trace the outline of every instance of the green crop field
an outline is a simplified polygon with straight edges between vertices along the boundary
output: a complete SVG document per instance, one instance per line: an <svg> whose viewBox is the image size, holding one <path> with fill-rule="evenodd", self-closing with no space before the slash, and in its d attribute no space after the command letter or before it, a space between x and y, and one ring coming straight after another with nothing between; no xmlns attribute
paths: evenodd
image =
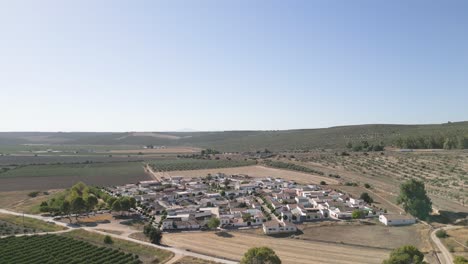
<svg viewBox="0 0 468 264"><path fill-rule="evenodd" d="M45 165L41 165L19 166L6 172L0 173L0 178L23 177L59 177L76 176L78 175L95 177L106 175L112 175L115 177L120 177L128 175L136 175L144 173L141 162L123 162L121 163L103 163L81 164Z"/></svg>
<svg viewBox="0 0 468 264"><path fill-rule="evenodd" d="M104 186L119 185L151 179L149 175L145 173L142 162L114 162L112 163L69 164L51 165L36 165L18 166L6 171L0 173L0 191L27 190L44 190L66 188L74 184L80 180L90 185Z"/></svg>
<svg viewBox="0 0 468 264"><path fill-rule="evenodd" d="M43 235L39 236L34 236L10 237L0 239L0 257L1 263L9 263L13 264L20 263L28 264L41 263L71 263L69 264L78 263L108 263L133 264L142 263L136 255L128 254L118 250L104 247L99 247L86 242L73 239L61 236L53 235Z"/></svg>
<svg viewBox="0 0 468 264"><path fill-rule="evenodd" d="M92 244L96 246L101 246L112 247L110 248L121 250L127 253L138 255L140 260L145 264L148 263L164 263L173 257L174 255L172 252L165 250L160 249L145 245L140 244L117 238L113 238L113 242L111 245L103 243L105 235L87 231L81 229L77 229L70 232L62 233L61 236L69 237L75 239L87 242Z"/></svg>
<svg viewBox="0 0 468 264"><path fill-rule="evenodd" d="M238 160L234 161L235 160L210 160L188 159L178 159L176 160L168 160L154 161L150 164L155 171L165 171L188 170L211 169L220 168L237 167L255 165L257 161L249 160L242 161Z"/></svg>

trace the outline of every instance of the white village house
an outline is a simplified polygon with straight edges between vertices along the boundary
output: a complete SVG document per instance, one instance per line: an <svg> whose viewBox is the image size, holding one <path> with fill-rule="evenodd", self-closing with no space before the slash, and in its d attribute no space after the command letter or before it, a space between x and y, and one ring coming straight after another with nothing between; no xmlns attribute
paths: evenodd
<svg viewBox="0 0 468 264"><path fill-rule="evenodd" d="M415 224L416 223L416 219L415 218L408 215L398 214L383 214L379 216L379 221L388 226L407 225Z"/></svg>

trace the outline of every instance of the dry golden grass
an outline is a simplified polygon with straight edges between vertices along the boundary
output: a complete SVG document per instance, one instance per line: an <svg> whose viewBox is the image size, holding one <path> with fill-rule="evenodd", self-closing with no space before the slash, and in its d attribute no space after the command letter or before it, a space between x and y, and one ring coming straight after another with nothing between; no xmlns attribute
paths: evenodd
<svg viewBox="0 0 468 264"><path fill-rule="evenodd" d="M29 197L28 194L33 191L29 190L30 191L16 191L0 192L0 208L14 211L18 212L22 212L30 214L39 214L39 206L41 202L46 201L54 194L63 190L49 190L47 195L41 192L35 197Z"/></svg>
<svg viewBox="0 0 468 264"><path fill-rule="evenodd" d="M173 263L178 264L216 264L217 262L210 261L202 259L193 258L193 257L186 256L180 259Z"/></svg>
<svg viewBox="0 0 468 264"><path fill-rule="evenodd" d="M458 256L462 256L466 258L468 258L468 227L463 227L455 229L447 230L448 237L441 240L448 249L453 251L453 255Z"/></svg>
<svg viewBox="0 0 468 264"><path fill-rule="evenodd" d="M79 222L84 223L92 223L96 222L109 221L109 222L113 220L113 218L111 214L98 214L94 215L90 215L89 217L85 216L79 217Z"/></svg>
<svg viewBox="0 0 468 264"><path fill-rule="evenodd" d="M296 181L302 183L313 183L317 184L321 181L324 181L330 184L336 184L339 182L334 179L311 174L287 170L272 168L261 166L255 165L257 166L250 166L230 168L209 169L203 170L175 171L168 172L162 173L157 173L161 176L183 176L192 177L205 176L208 174L222 173L229 174L243 174L248 175L254 177L269 177L282 178Z"/></svg>
<svg viewBox="0 0 468 264"><path fill-rule="evenodd" d="M219 236L212 232L192 232L190 233L179 233L165 234L163 238L163 243L187 249L205 254L239 261L247 250L252 247L265 246L271 247L278 255L282 259L283 263L340 263L344 264L359 263L363 264L368 263L381 263L383 259L387 257L390 251L388 250L342 245L335 243L325 243L286 238L272 238L272 237L247 234L239 232L231 232L231 236Z"/></svg>

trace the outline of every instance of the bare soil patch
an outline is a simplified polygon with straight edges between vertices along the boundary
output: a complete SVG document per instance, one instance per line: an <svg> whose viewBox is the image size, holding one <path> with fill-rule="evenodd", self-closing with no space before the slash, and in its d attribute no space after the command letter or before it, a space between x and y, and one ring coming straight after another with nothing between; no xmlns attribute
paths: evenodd
<svg viewBox="0 0 468 264"><path fill-rule="evenodd" d="M358 263L381 263L383 259L388 256L389 250L350 246L335 244L325 243L288 238L274 238L266 236L261 236L236 232L231 232L232 236L218 236L213 232L191 232L189 233L178 233L164 234L163 243L187 249L205 254L239 261L243 255L249 248L259 246L267 246L272 248L277 253L284 263L341 263L345 264Z"/></svg>
<svg viewBox="0 0 468 264"><path fill-rule="evenodd" d="M365 224L358 222L330 222L305 224L299 227L303 233L298 236L300 239L341 243L372 247L384 248L390 250L408 244L416 246L422 251L427 252L431 250L430 242L428 241L429 231L428 227L422 224L418 224L409 226L389 227L381 224L374 220L369 224Z"/></svg>
<svg viewBox="0 0 468 264"><path fill-rule="evenodd" d="M339 181L326 177L305 173L287 170L272 168L261 166L255 165L257 166L250 166L230 168L224 168L212 169L200 170L178 171L173 171L169 172L159 173L160 176L181 176L192 177L205 176L208 174L222 173L229 174L243 174L248 175L254 177L267 177L282 178L296 181L302 183L313 183L317 184L321 181L325 181L331 184L337 184Z"/></svg>

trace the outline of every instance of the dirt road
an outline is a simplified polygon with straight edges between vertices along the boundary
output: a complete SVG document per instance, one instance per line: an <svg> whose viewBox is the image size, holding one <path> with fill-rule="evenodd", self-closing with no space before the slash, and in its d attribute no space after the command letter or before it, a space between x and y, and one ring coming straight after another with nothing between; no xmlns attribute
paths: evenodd
<svg viewBox="0 0 468 264"><path fill-rule="evenodd" d="M430 236L435 245L439 248L440 252L437 252L438 257L441 262L441 264L452 264L453 262L453 256L436 235L437 230L447 230L456 228L458 227L452 226L446 226L448 227L444 227L438 228L434 230L433 231Z"/></svg>

